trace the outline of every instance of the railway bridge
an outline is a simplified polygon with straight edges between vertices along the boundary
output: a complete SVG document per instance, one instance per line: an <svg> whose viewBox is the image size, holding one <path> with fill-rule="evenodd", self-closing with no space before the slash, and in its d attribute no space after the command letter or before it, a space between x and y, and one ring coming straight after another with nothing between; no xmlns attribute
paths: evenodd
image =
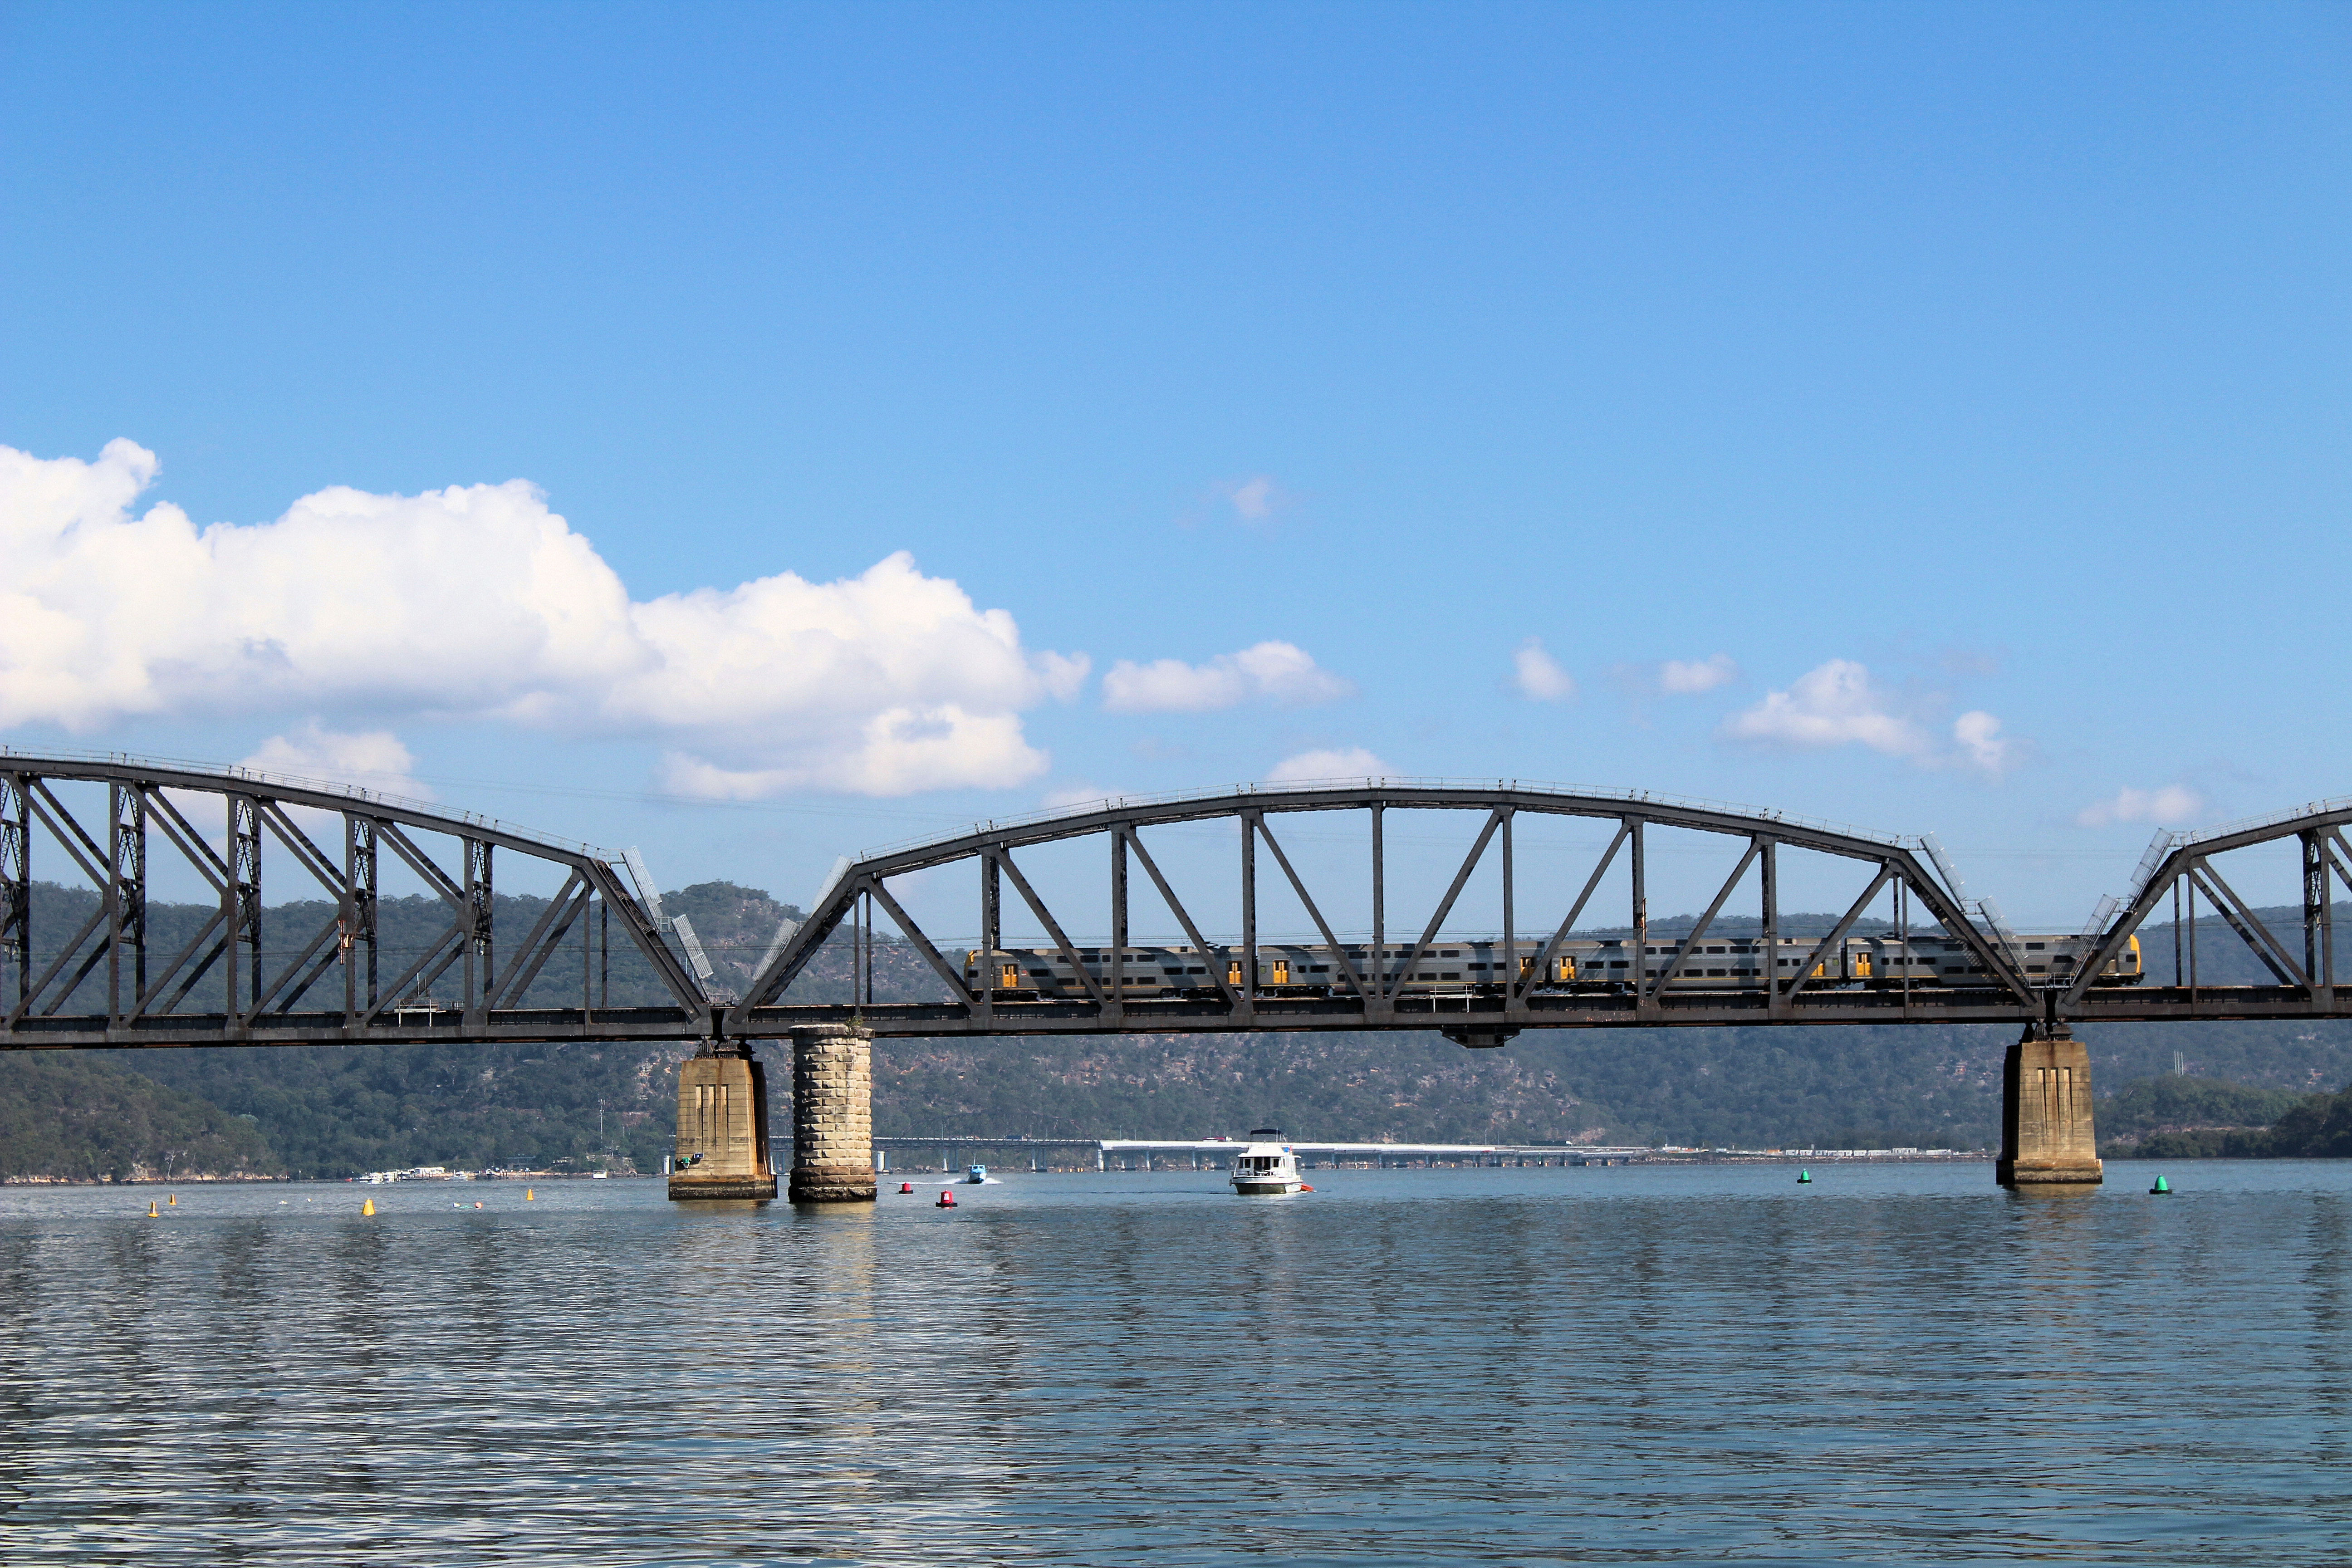
<svg viewBox="0 0 2352 1568"><path fill-rule="evenodd" d="M2341 1017L2333 937L2334 889L2352 889L2352 798L2319 802L2216 830L2158 834L2123 893L2061 939L2021 937L1964 886L1937 843L1716 803L1496 781L1342 780L1120 800L975 827L840 863L799 922L786 921L738 994L720 985L688 920L667 914L641 860L478 815L327 782L142 758L0 752L0 1049L508 1041L695 1041L680 1075L678 1196L773 1196L765 1086L751 1040L793 1041L792 1196L814 1202L872 1197L869 1047L874 1037L1430 1029L1478 1048L1539 1028L1988 1023L2020 1026L2005 1067L2003 1183L2053 1189L2097 1182L2087 1055L2071 1027L2084 1022ZM1390 830L1399 813L1444 814L1475 832L1441 896L1391 910ZM1720 848L1724 876L1697 917L1652 927L1650 859L1660 833L1696 834ZM1525 833L1567 817L1606 836L1589 869L1522 896ZM1362 829L1362 880L1318 890L1288 849L1316 817L1345 816ZM1187 900L1150 845L1185 825L1217 826L1234 848L1219 885ZM904 891L968 878L977 943L959 962L920 928ZM448 923L425 943L389 950L378 921L385 873L441 900ZM939 1001L877 1001L871 981L878 918L935 973ZM151 849L204 892L205 919L151 943ZM2259 984L2207 983L2197 952L2200 901L2258 963ZM1780 889L1793 856L1816 889L1840 878L1843 913L1822 931L1788 925ZM499 926L494 891L520 858L523 883L557 887L520 933ZM794 988L826 946L846 951L853 998L821 1002ZM88 914L42 929L33 889L42 874L80 889ZM625 963L652 976L658 1001L611 1002L616 931ZM2143 970L2137 938L2170 909L2170 973ZM1276 944L1260 926L1262 884L1281 901L1308 940ZM1602 924L1623 974L1571 962ZM1138 905L1181 944L1139 948L1130 927ZM2246 888L2292 863L2293 894L2263 901ZM1366 892L1370 917L1334 925L1335 899ZM1169 951L1202 961L1176 986L1156 966ZM1007 888L1018 926L1044 933L1034 948L1006 944ZM1266 954L1320 957L1313 984ZM1425 967L1476 948L1480 973ZM1094 858L1091 890L1067 876L1072 853ZM1061 879L1031 876L1042 854L1056 856ZM265 942L294 907L308 924Z"/></svg>

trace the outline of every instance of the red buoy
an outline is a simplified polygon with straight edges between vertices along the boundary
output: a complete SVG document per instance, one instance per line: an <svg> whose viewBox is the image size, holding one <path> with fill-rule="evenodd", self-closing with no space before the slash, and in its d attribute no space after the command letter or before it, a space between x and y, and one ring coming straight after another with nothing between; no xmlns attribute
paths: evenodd
<svg viewBox="0 0 2352 1568"><path fill-rule="evenodd" d="M942 1190L935 1203L935 1206L942 1208L951 1208L957 1206L957 1201L951 1190Z"/></svg>
<svg viewBox="0 0 2352 1568"><path fill-rule="evenodd" d="M915 1191L910 1183L903 1183L898 1190L900 1194L911 1194Z"/></svg>

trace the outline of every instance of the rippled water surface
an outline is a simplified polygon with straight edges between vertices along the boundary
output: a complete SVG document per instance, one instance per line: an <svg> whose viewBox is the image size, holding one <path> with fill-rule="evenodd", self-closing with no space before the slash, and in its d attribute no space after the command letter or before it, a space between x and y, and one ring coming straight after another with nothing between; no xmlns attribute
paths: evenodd
<svg viewBox="0 0 2352 1568"><path fill-rule="evenodd" d="M354 1186L179 1188L179 1207L145 1218L152 1189L0 1190L0 1563L1029 1563L1812 1562L2327 1563L2352 1554L2352 1172L2338 1164L2254 1163L2169 1168L2177 1196L2145 1196L2150 1171L2118 1165L2105 1193L2066 1201L2009 1198L1981 1164L1823 1170L1803 1189L1782 1166L1320 1173L1311 1196L1240 1200L1208 1174L1013 1175L939 1212L935 1186L851 1212L670 1205L655 1182L427 1184L377 1189L371 1220Z"/></svg>

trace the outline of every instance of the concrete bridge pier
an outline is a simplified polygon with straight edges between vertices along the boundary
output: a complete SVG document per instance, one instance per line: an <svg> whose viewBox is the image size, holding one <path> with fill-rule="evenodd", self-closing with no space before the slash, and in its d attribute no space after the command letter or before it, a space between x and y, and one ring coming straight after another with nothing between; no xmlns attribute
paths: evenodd
<svg viewBox="0 0 2352 1568"><path fill-rule="evenodd" d="M2103 1182L2103 1163L2096 1154L2090 1073L2086 1048L2063 1023L2029 1025L2021 1039L2009 1048L2004 1068L2003 1147L1995 1170L1998 1183L2020 1190L2059 1191L2097 1185Z"/></svg>
<svg viewBox="0 0 2352 1568"><path fill-rule="evenodd" d="M858 1026L825 1025L793 1030L793 1161L787 1191L793 1203L873 1202L877 1194L871 1121L871 1031Z"/></svg>
<svg viewBox="0 0 2352 1568"><path fill-rule="evenodd" d="M777 1177L771 1160L764 1069L748 1044L710 1045L680 1065L676 1150L667 1194L671 1200L746 1199L772 1200L777 1194Z"/></svg>

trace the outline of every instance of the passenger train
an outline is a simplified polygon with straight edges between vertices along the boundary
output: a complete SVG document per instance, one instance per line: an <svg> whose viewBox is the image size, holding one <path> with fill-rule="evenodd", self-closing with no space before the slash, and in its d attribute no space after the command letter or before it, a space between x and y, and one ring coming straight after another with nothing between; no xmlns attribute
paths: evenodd
<svg viewBox="0 0 2352 1568"><path fill-rule="evenodd" d="M1995 984L1965 944L1940 936L1913 935L1907 943L1893 935L1850 936L1813 966L1814 984L1873 989L1934 986L1968 988ZM1592 994L1629 994L1636 976L1654 982L1681 948L1679 938L1636 945L1629 937L1563 941L1533 990ZM1388 986L1398 994L1499 995L1512 958L1498 941L1456 941L1434 945L1407 970L1410 948L1385 950ZM1223 994L1216 976L1236 990L1244 985L1244 959L1236 948L1202 952L1187 947L1129 947L1120 976L1122 999L1205 998ZM1762 990L1767 967L1789 981L1819 944L1819 939L1782 937L1772 955L1760 937L1703 940L1666 985L1669 992ZM967 986L1003 1001L1084 999L1090 994L1058 949L968 950L963 972ZM1343 997L1352 991L1329 945L1260 944L1256 996ZM2027 980L2041 986L2071 984L2097 946L2095 937L2039 936L2015 939ZM2137 984L2144 975L2136 935L2093 981L2097 985ZM1111 950L1087 946L1076 952L1097 985L1108 986ZM1541 942L1516 942L1516 973L1524 983L1542 951ZM1358 975L1368 970L1368 945L1340 948Z"/></svg>

